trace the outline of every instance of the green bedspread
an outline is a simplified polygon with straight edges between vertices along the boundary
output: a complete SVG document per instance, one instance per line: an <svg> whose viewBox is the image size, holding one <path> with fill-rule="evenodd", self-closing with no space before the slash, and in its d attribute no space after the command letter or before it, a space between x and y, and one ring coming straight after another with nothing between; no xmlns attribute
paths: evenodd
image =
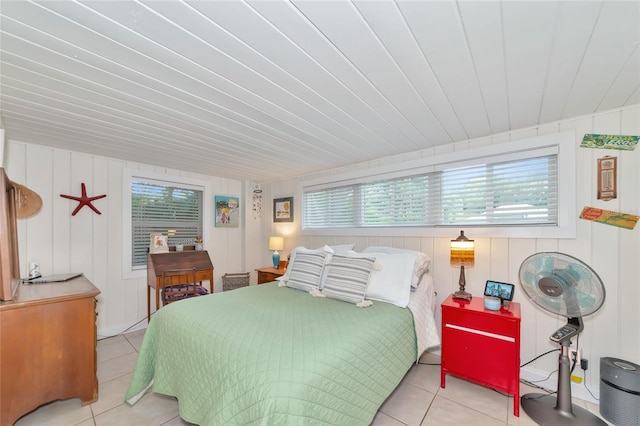
<svg viewBox="0 0 640 426"><path fill-rule="evenodd" d="M239 424L284 425L310 424L366 425L371 422L379 407L399 383L416 358L416 340L412 315L409 310L380 302L366 308L326 298L316 298L305 292L278 286L275 282L177 302L162 308L153 317L147 329L126 400L133 405L149 386L156 392L177 397L180 415L184 420L201 425L235 425Z"/></svg>

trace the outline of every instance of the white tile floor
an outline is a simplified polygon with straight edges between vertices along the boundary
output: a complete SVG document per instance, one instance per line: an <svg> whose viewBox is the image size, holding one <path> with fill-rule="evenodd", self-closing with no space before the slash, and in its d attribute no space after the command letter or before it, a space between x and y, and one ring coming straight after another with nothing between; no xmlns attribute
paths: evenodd
<svg viewBox="0 0 640 426"><path fill-rule="evenodd" d="M46 425L57 426L167 426L190 425L179 417L177 401L173 398L149 392L133 408L124 403L124 396L129 384L144 334L144 330L98 341L98 360L99 400L82 408L79 399L59 401L45 405L21 418L14 426ZM448 375L445 389L440 388L440 366L419 364L412 367L398 387L380 408L372 424L376 426L400 426L404 425L427 426L453 425L496 426L522 426L535 424L522 409L518 418L513 415L513 399L495 391ZM573 403L598 414L598 406L574 398ZM420 362L435 364L439 363L439 357L426 353ZM539 391L521 384L521 394Z"/></svg>

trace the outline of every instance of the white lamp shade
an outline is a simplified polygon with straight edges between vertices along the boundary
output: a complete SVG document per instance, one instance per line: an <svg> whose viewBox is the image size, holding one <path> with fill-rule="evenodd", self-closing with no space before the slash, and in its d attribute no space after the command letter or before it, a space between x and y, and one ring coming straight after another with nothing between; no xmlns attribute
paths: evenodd
<svg viewBox="0 0 640 426"><path fill-rule="evenodd" d="M269 250L283 250L283 237L281 237L271 236L269 240Z"/></svg>

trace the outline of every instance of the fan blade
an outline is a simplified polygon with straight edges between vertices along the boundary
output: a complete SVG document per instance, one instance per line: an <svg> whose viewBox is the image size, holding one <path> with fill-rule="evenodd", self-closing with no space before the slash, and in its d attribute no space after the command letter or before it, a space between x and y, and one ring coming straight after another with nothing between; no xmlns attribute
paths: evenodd
<svg viewBox="0 0 640 426"><path fill-rule="evenodd" d="M544 276L551 275L554 269L554 256L543 255L531 259L530 264L533 270Z"/></svg>

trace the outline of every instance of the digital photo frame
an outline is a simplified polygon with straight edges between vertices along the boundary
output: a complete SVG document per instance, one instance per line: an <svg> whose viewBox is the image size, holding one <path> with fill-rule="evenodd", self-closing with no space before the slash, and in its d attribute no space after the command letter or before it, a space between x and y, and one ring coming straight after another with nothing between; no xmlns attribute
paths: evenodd
<svg viewBox="0 0 640 426"><path fill-rule="evenodd" d="M504 301L511 302L513 299L515 289L515 285L512 284L499 282L491 280L487 280L484 292L484 296L496 297L500 299L501 305L504 305Z"/></svg>

